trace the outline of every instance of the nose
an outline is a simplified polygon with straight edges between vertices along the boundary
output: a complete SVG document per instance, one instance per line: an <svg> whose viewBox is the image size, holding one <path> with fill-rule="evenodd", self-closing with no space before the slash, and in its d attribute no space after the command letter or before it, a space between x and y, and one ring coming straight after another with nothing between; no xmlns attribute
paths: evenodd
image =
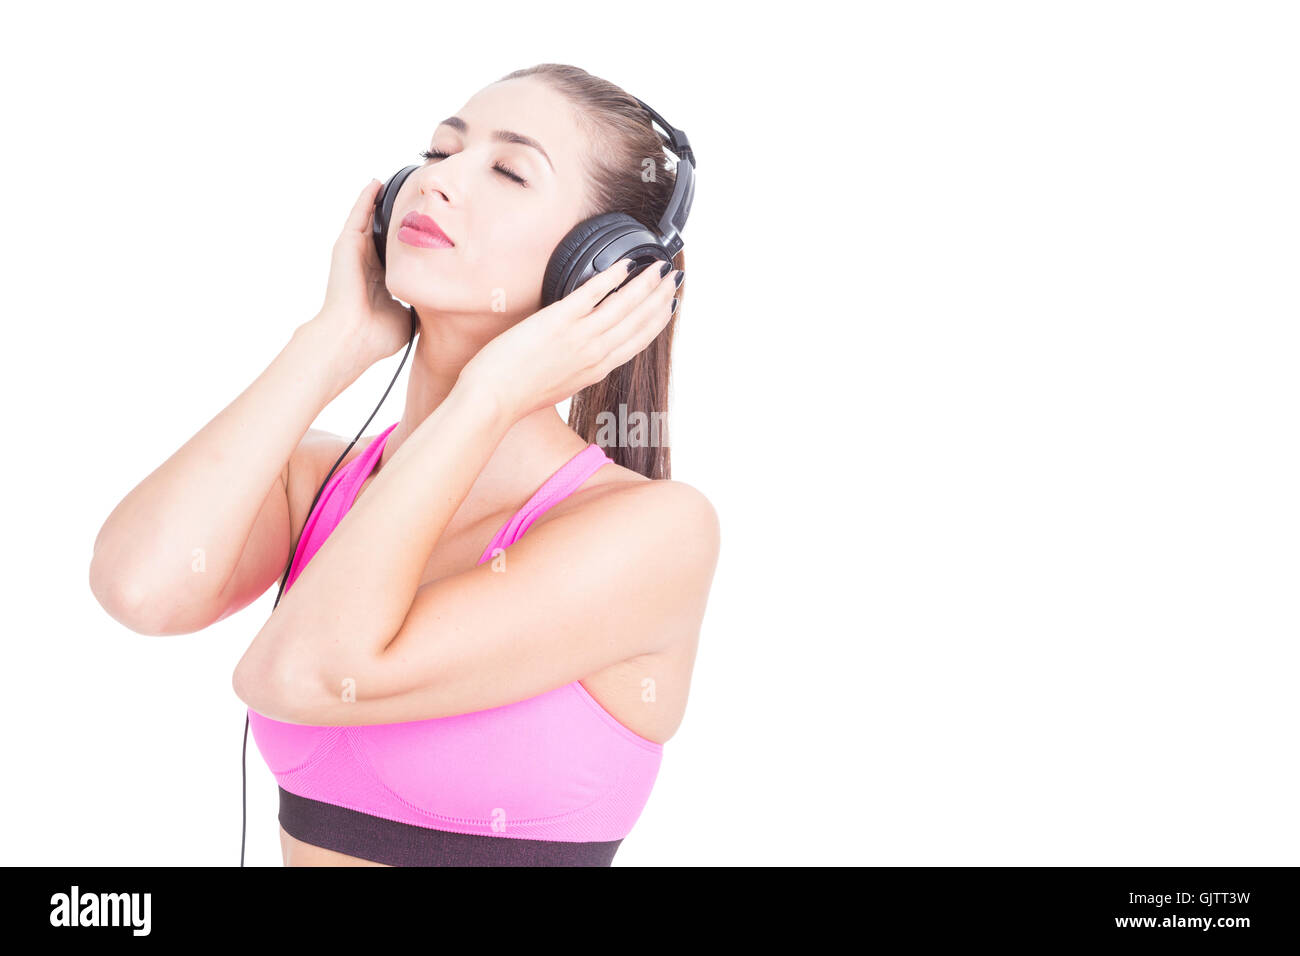
<svg viewBox="0 0 1300 956"><path fill-rule="evenodd" d="M430 167L422 171L417 171L416 178L418 195L422 198L434 193L439 193L445 201L450 201L450 194L441 181L434 169Z"/></svg>

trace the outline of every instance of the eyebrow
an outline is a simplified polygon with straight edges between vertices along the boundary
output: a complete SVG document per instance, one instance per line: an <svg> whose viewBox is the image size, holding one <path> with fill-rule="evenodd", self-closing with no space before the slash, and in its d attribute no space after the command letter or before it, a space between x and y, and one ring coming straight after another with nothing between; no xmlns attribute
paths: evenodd
<svg viewBox="0 0 1300 956"><path fill-rule="evenodd" d="M537 140L519 133L507 130L494 130L491 134L492 140L508 143L512 143L531 147L540 152L554 172L554 166L548 154ZM442 121L437 125L447 125L457 130L463 134L468 134L468 124L462 119L456 116L452 116Z"/></svg>

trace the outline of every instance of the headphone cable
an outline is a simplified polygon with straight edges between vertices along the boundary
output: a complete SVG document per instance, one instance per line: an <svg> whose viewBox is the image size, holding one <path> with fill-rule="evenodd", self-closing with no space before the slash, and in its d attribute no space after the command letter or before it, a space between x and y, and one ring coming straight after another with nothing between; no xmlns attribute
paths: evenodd
<svg viewBox="0 0 1300 956"><path fill-rule="evenodd" d="M360 438L383 404L401 372L411 351L418 322L414 306L408 306L411 317L411 332L406 351L398 368L375 409L354 438L344 450L331 468L315 497L308 512L308 519L314 510L324 490L339 465ZM246 711L243 744L243 752L241 756L241 772L243 795L243 813L241 829L241 846L240 867L244 866L246 838L247 807L246 753L249 728L249 719ZM272 610L272 614L277 607L285 588L295 555L291 553Z"/></svg>

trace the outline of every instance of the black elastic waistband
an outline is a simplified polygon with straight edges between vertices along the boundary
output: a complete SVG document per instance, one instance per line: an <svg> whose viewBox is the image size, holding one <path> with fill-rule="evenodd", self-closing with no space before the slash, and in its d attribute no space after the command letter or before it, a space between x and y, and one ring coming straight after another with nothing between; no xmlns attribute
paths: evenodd
<svg viewBox="0 0 1300 956"><path fill-rule="evenodd" d="M287 834L303 842L370 861L396 866L609 866L622 840L603 842L562 842L466 834L427 828L379 817L296 795L279 787L279 820Z"/></svg>

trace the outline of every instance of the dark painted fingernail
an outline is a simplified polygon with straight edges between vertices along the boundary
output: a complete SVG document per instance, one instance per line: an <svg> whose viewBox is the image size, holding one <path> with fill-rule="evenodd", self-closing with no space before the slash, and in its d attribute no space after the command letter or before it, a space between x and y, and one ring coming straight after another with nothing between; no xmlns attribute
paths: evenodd
<svg viewBox="0 0 1300 956"><path fill-rule="evenodd" d="M674 298L672 301L672 306L670 311L670 315L674 313L677 307L678 303L678 299Z"/></svg>
<svg viewBox="0 0 1300 956"><path fill-rule="evenodd" d="M679 288L684 278L684 271L679 271L675 277L674 282L676 288Z"/></svg>
<svg viewBox="0 0 1300 956"><path fill-rule="evenodd" d="M661 268L659 273L661 278L667 275L672 267L672 262L664 262Z"/></svg>
<svg viewBox="0 0 1300 956"><path fill-rule="evenodd" d="M636 267L637 263L634 259L630 259L627 264L627 272L629 273L633 271Z"/></svg>

